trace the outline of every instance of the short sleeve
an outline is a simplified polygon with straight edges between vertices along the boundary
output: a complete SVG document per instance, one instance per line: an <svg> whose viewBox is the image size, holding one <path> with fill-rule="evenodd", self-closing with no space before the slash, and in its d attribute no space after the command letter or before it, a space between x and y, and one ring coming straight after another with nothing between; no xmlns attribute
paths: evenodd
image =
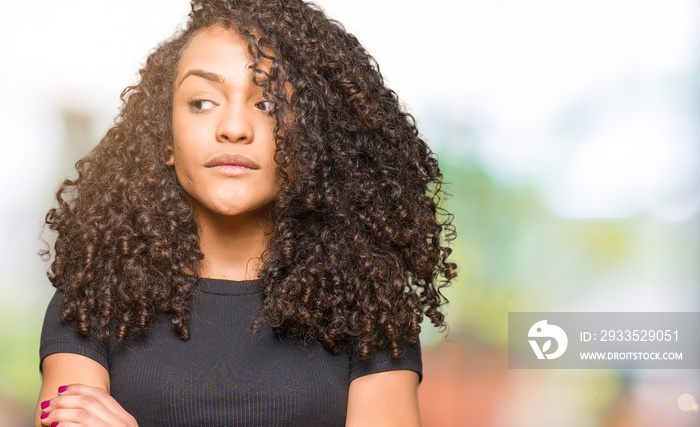
<svg viewBox="0 0 700 427"><path fill-rule="evenodd" d="M94 360L109 370L107 354L105 343L98 339L96 336L84 337L79 334L73 322L61 322L59 313L63 304L64 298L62 290L59 287L56 291L48 306L45 316L41 333L40 350L40 371L41 369L41 362L46 356L56 353L72 353L79 354Z"/></svg>
<svg viewBox="0 0 700 427"><path fill-rule="evenodd" d="M376 373L394 370L412 370L418 373L420 383L422 380L422 359L420 341L416 343L410 343L406 342L403 353L399 357L395 359L391 357L388 350L382 350L374 352L368 359L362 360L357 353L356 349L350 346L352 350L350 356L350 381L363 376Z"/></svg>

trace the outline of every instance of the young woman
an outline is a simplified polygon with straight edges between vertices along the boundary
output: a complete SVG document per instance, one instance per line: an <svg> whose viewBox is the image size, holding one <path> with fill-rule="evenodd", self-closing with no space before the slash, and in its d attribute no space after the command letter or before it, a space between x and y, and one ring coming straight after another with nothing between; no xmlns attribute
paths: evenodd
<svg viewBox="0 0 700 427"><path fill-rule="evenodd" d="M193 0L187 28L150 54L138 84L125 90L119 119L94 150L76 164L78 179L64 181L57 194L58 207L49 211L45 222L58 233L50 278L57 291L47 310L41 344L43 381L37 413L37 425L55 426L370 425L420 425L416 390L422 375L418 334L425 315L438 327L444 327L442 288L456 275L445 241L455 236L448 214L439 208L441 176L436 160L392 91L386 88L375 63L354 37L316 8L299 0Z"/></svg>

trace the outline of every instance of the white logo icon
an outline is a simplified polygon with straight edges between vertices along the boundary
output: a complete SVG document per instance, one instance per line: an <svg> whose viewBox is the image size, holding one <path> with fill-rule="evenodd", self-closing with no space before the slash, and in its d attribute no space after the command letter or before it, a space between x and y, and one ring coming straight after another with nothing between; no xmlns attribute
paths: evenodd
<svg viewBox="0 0 700 427"><path fill-rule="evenodd" d="M535 323L530 329L528 334L529 338L553 338L557 343L557 348L555 352L551 353L546 352L551 349L552 340L550 339L543 343L541 350L536 340L532 339L529 342L538 359L555 359L561 356L566 350L568 343L568 339L564 330L557 326L552 324L547 324L547 320L542 320Z"/></svg>

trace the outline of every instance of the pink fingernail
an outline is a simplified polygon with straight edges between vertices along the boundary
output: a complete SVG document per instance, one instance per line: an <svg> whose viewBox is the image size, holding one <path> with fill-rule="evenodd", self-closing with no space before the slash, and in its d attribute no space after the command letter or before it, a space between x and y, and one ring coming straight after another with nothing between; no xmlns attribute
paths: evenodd
<svg viewBox="0 0 700 427"><path fill-rule="evenodd" d="M40 417L42 419L44 419L48 417L50 413L42 413Z"/></svg>
<svg viewBox="0 0 700 427"><path fill-rule="evenodd" d="M50 426L53 427L57 427L59 424L59 422L52 422Z"/></svg>
<svg viewBox="0 0 700 427"><path fill-rule="evenodd" d="M42 410L47 408L50 404L50 401L48 400L46 401L41 402L41 408Z"/></svg>
<svg viewBox="0 0 700 427"><path fill-rule="evenodd" d="M58 388L58 392L61 393L65 392L67 390L68 386L61 386Z"/></svg>

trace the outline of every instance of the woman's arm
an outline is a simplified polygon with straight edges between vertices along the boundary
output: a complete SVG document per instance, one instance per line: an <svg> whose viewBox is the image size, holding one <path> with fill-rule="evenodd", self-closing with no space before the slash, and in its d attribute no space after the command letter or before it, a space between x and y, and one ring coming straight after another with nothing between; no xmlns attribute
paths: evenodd
<svg viewBox="0 0 700 427"><path fill-rule="evenodd" d="M48 356L42 361L43 380L36 412L35 423L36 427L69 421L71 426L121 426L137 426L135 419L125 411L109 394L109 375L106 369L96 361L81 355L70 353L56 353ZM47 414L45 418L41 418L42 414Z"/></svg>
<svg viewBox="0 0 700 427"><path fill-rule="evenodd" d="M365 426L371 425L381 427L399 426L406 427L421 426L418 402L418 375L415 371L407 370L394 370L362 376L352 381L349 388L348 407L346 427Z"/></svg>

